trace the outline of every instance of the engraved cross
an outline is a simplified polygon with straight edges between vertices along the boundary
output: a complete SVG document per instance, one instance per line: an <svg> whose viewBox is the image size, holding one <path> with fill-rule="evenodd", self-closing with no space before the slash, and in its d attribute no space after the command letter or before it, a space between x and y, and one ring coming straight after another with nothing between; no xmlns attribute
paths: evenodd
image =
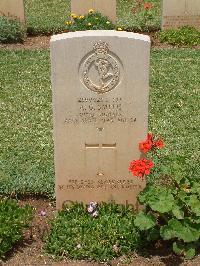
<svg viewBox="0 0 200 266"><path fill-rule="evenodd" d="M102 176L104 175L103 171L102 167L103 169L103 164L102 160L103 158L102 156L104 155L102 151L101 153L101 150L112 149L110 150L116 151L116 147L117 147L116 143L104 143L100 141L99 143L85 143L85 148L86 150L90 149L94 149L99 151L99 155L98 170L97 174L98 176Z"/></svg>

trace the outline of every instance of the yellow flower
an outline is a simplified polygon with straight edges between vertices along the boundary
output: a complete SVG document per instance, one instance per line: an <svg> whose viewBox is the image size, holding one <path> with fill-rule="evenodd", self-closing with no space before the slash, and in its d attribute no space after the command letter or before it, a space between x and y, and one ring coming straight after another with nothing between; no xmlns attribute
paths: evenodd
<svg viewBox="0 0 200 266"><path fill-rule="evenodd" d="M72 12L71 17L74 19L78 18L77 17L77 15L73 13Z"/></svg>
<svg viewBox="0 0 200 266"><path fill-rule="evenodd" d="M109 20L108 22L107 20L106 24L110 24Z"/></svg>
<svg viewBox="0 0 200 266"><path fill-rule="evenodd" d="M90 26L93 24L89 23L86 25Z"/></svg>
<svg viewBox="0 0 200 266"><path fill-rule="evenodd" d="M65 24L67 25L71 25L73 23L70 21L66 21Z"/></svg>
<svg viewBox="0 0 200 266"><path fill-rule="evenodd" d="M94 18L97 20L100 18L96 17Z"/></svg>
<svg viewBox="0 0 200 266"><path fill-rule="evenodd" d="M122 28L118 27L117 29L118 31L122 31Z"/></svg>
<svg viewBox="0 0 200 266"><path fill-rule="evenodd" d="M82 15L78 17L80 18L78 19L83 19L85 17Z"/></svg>
<svg viewBox="0 0 200 266"><path fill-rule="evenodd" d="M183 191L187 192L186 193L190 192L189 186L188 185L184 185L183 187Z"/></svg>
<svg viewBox="0 0 200 266"><path fill-rule="evenodd" d="M93 9L89 9L88 13L94 13L94 10Z"/></svg>

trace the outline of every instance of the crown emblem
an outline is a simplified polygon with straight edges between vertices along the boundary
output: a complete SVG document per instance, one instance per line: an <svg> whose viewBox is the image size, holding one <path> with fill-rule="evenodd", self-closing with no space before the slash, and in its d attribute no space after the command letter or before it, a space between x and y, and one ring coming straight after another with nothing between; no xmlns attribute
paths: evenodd
<svg viewBox="0 0 200 266"><path fill-rule="evenodd" d="M100 42L95 43L93 46L93 48L96 54L108 54L109 50L109 45L107 43L103 42L100 41Z"/></svg>
<svg viewBox="0 0 200 266"><path fill-rule="evenodd" d="M109 44L100 40L93 44L93 51L88 53L87 57L80 66L79 72L81 75L81 82L90 90L99 94L103 94L112 90L119 84L120 78L120 65L118 60L115 54L110 53Z"/></svg>

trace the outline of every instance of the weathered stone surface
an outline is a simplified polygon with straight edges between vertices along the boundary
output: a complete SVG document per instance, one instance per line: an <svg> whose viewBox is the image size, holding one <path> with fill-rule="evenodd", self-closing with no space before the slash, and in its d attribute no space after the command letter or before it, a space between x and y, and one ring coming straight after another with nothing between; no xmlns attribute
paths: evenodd
<svg viewBox="0 0 200 266"><path fill-rule="evenodd" d="M150 48L150 40L148 36L126 32L108 31L85 31L52 36L51 43L52 81L53 93L54 135L57 208L61 208L64 201L75 201L87 203L91 201L113 201L119 203L136 205L136 196L145 187L145 182L129 173L128 168L131 160L138 159L142 156L138 148L138 143L146 138L148 123L149 66Z"/></svg>
<svg viewBox="0 0 200 266"><path fill-rule="evenodd" d="M162 29L178 28L184 26L192 26L198 29L200 29L200 0L163 0L162 15Z"/></svg>
<svg viewBox="0 0 200 266"><path fill-rule="evenodd" d="M24 23L25 19L24 4L24 1L22 0L0 0L0 16L5 16L11 18L17 19Z"/></svg>
<svg viewBox="0 0 200 266"><path fill-rule="evenodd" d="M81 15L87 14L90 9L101 12L101 13L109 18L114 22L116 21L116 0L109 0L109 4L108 5L108 0L71 0L71 12L76 14Z"/></svg>

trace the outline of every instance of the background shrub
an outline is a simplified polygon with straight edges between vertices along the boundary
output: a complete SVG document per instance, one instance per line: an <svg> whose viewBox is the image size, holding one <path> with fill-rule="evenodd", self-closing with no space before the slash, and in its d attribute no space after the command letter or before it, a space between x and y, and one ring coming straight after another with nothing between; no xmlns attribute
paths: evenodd
<svg viewBox="0 0 200 266"><path fill-rule="evenodd" d="M12 20L11 20L5 17L0 17L0 43L8 43L23 42L25 37L26 29L25 31L25 26L24 24L19 22L20 21Z"/></svg>
<svg viewBox="0 0 200 266"><path fill-rule="evenodd" d="M91 9L91 13L90 11L85 17L84 15L78 16L76 14L72 14L71 16L73 20L67 21L66 22L66 29L69 31L75 31L94 30L111 30L115 28L114 24L106 17L101 14L102 13L94 12Z"/></svg>
<svg viewBox="0 0 200 266"><path fill-rule="evenodd" d="M21 208L19 206L16 201L7 199L0 199L0 258L3 258L6 252L10 250L15 242L22 239L23 235L23 229L27 227L30 220L31 220L32 216L32 210L30 206L26 205L25 207Z"/></svg>
<svg viewBox="0 0 200 266"><path fill-rule="evenodd" d="M192 27L188 27L182 27L179 29L171 29L159 32L158 35L159 38L162 43L166 42L166 43L179 46L186 46L190 47L193 46L200 45L200 31Z"/></svg>
<svg viewBox="0 0 200 266"><path fill-rule="evenodd" d="M112 204L103 204L99 206L99 215L95 218L91 216L83 205L79 204L74 204L69 207L66 206L63 211L60 211L56 219L51 224L52 228L47 240L46 247L47 252L58 257L66 257L76 259L102 260L100 261L109 260L123 254L127 254L138 248L141 243L140 235L134 226L133 222L135 217L133 211L124 206Z"/></svg>

